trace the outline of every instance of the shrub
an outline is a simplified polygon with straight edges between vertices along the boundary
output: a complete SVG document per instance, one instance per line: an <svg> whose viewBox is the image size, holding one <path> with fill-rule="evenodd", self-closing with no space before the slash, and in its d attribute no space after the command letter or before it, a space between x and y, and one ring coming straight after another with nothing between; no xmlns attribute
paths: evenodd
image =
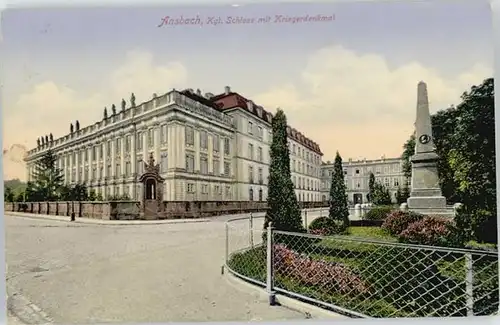
<svg viewBox="0 0 500 325"><path fill-rule="evenodd" d="M370 286L355 273L347 267L338 263L321 260L314 260L307 256L299 254L283 245L274 245L274 266L277 274L287 277L299 282L304 285L311 286L315 286L319 289L325 290L326 287L331 292L354 295L361 295L370 293Z"/></svg>
<svg viewBox="0 0 500 325"><path fill-rule="evenodd" d="M452 221L441 217L425 216L423 219L413 222L404 230L399 234L398 238L401 242L408 243L432 246L448 246L449 237L452 233L451 231Z"/></svg>
<svg viewBox="0 0 500 325"><path fill-rule="evenodd" d="M377 206L375 207L374 207L366 213L363 217L363 219L368 220L384 220L393 209L391 206Z"/></svg>
<svg viewBox="0 0 500 325"><path fill-rule="evenodd" d="M420 214L413 212L405 212L398 210L390 213L384 221L381 227L390 234L394 236L398 235L403 231L412 223L422 219L424 216Z"/></svg>
<svg viewBox="0 0 500 325"><path fill-rule="evenodd" d="M309 227L309 231L311 234L328 236L329 235L333 235L341 232L342 228L338 226L334 220L328 217L321 217L314 219L311 223Z"/></svg>

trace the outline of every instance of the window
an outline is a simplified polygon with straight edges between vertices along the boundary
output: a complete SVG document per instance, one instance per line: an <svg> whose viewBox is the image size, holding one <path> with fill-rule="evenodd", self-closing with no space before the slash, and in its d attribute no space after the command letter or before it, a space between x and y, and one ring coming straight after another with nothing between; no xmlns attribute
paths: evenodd
<svg viewBox="0 0 500 325"><path fill-rule="evenodd" d="M106 173L107 173L106 175L108 178L112 176L112 168L111 164L108 164L107 167Z"/></svg>
<svg viewBox="0 0 500 325"><path fill-rule="evenodd" d="M195 184L191 183L188 183L187 186L187 192L190 193L195 193Z"/></svg>
<svg viewBox="0 0 500 325"><path fill-rule="evenodd" d="M204 175L208 174L208 158L206 156L202 156L200 159L200 173Z"/></svg>
<svg viewBox="0 0 500 325"><path fill-rule="evenodd" d="M88 161L88 152L89 152L88 148L86 149L84 149L84 161Z"/></svg>
<svg viewBox="0 0 500 325"><path fill-rule="evenodd" d="M208 194L208 185L204 184L202 186L202 194Z"/></svg>
<svg viewBox="0 0 500 325"><path fill-rule="evenodd" d="M254 167L250 166L248 167L249 183L252 184L253 184L254 181L253 168Z"/></svg>
<svg viewBox="0 0 500 325"><path fill-rule="evenodd" d="M110 157L111 156L112 146L112 141L108 141L107 144L107 157Z"/></svg>
<svg viewBox="0 0 500 325"><path fill-rule="evenodd" d="M144 170L144 168L142 156L138 156L137 159L137 173L140 175L142 175Z"/></svg>
<svg viewBox="0 0 500 325"><path fill-rule="evenodd" d="M259 201L263 201L263 190L261 189L259 189Z"/></svg>
<svg viewBox="0 0 500 325"><path fill-rule="evenodd" d="M88 167L85 167L83 177L83 179L85 182L88 181L89 169Z"/></svg>
<svg viewBox="0 0 500 325"><path fill-rule="evenodd" d="M100 144L99 147L99 153L101 160L103 157L104 148L103 150L103 144Z"/></svg>
<svg viewBox="0 0 500 325"><path fill-rule="evenodd" d="M359 168L358 170L357 168L355 171L355 174L359 174L360 172Z"/></svg>
<svg viewBox="0 0 500 325"><path fill-rule="evenodd" d="M388 178L385 178L384 181L385 186L388 187L389 187L390 183Z"/></svg>
<svg viewBox="0 0 500 325"><path fill-rule="evenodd" d="M248 123L248 128L247 130L248 134L252 135L253 133L253 124L250 120Z"/></svg>
<svg viewBox="0 0 500 325"><path fill-rule="evenodd" d="M220 194L220 192L221 190L219 185L214 185L214 194Z"/></svg>
<svg viewBox="0 0 500 325"><path fill-rule="evenodd" d="M154 147L154 130L152 129L148 129L147 138L148 147L150 148Z"/></svg>
<svg viewBox="0 0 500 325"><path fill-rule="evenodd" d="M142 132L138 132L136 135L136 150L142 150L143 148L143 136Z"/></svg>
<svg viewBox="0 0 500 325"><path fill-rule="evenodd" d="M167 126L166 125L162 125L160 129L161 135L160 134L161 138L161 142L162 144L166 144L168 140L167 130Z"/></svg>
<svg viewBox="0 0 500 325"><path fill-rule="evenodd" d="M92 169L92 180L96 180L97 178L97 168L94 166Z"/></svg>
<svg viewBox="0 0 500 325"><path fill-rule="evenodd" d="M253 190L251 187L249 190L249 201L253 201Z"/></svg>
<svg viewBox="0 0 500 325"><path fill-rule="evenodd" d="M263 131L262 127L259 126L258 129L258 137L261 141L263 138Z"/></svg>
<svg viewBox="0 0 500 325"><path fill-rule="evenodd" d="M224 141L224 153L227 155L231 154L230 153L230 140L229 138L225 138Z"/></svg>
<svg viewBox="0 0 500 325"><path fill-rule="evenodd" d="M230 186L226 186L225 191L225 193L226 199L231 198L232 194L231 196L231 188Z"/></svg>
<svg viewBox="0 0 500 325"><path fill-rule="evenodd" d="M166 152L162 152L164 153L161 153L161 158L160 165L161 173L166 173L168 169L168 156Z"/></svg>
<svg viewBox="0 0 500 325"><path fill-rule="evenodd" d="M258 147L258 160L261 162L263 162L263 156L262 147Z"/></svg>
<svg viewBox="0 0 500 325"><path fill-rule="evenodd" d="M104 167L101 165L99 168L99 178L103 178L104 176Z"/></svg>
<svg viewBox="0 0 500 325"><path fill-rule="evenodd" d="M248 146L248 158L252 160L254 159L254 149L253 144L249 143Z"/></svg>
<svg viewBox="0 0 500 325"><path fill-rule="evenodd" d="M220 164L219 160L215 159L213 161L213 174L217 176L220 175Z"/></svg>
<svg viewBox="0 0 500 325"><path fill-rule="evenodd" d="M121 176L121 164L119 163L116 164L115 175L116 177Z"/></svg>
<svg viewBox="0 0 500 325"><path fill-rule="evenodd" d="M258 178L259 184L263 184L263 172L262 168L259 168L258 171Z"/></svg>
<svg viewBox="0 0 500 325"><path fill-rule="evenodd" d="M118 156L121 152L121 139L119 138L118 137L115 141L115 152Z"/></svg>
<svg viewBox="0 0 500 325"><path fill-rule="evenodd" d="M131 161L126 161L125 166L125 174L126 176L130 176L131 174Z"/></svg>
<svg viewBox="0 0 500 325"><path fill-rule="evenodd" d="M345 176L346 174L347 176L347 170L345 169L343 171Z"/></svg>
<svg viewBox="0 0 500 325"><path fill-rule="evenodd" d="M219 137L218 135L214 135L213 138L213 148L214 152L219 152L220 150L220 142Z"/></svg>
<svg viewBox="0 0 500 325"><path fill-rule="evenodd" d="M131 148L131 136L129 135L127 135L125 139L125 150L126 152L130 152Z"/></svg>
<svg viewBox="0 0 500 325"><path fill-rule="evenodd" d="M231 172L231 170L230 163L228 162L224 162L224 176L229 177Z"/></svg>
<svg viewBox="0 0 500 325"><path fill-rule="evenodd" d="M398 187L399 186L399 182L397 178L396 177L393 181L394 187Z"/></svg>
<svg viewBox="0 0 500 325"><path fill-rule="evenodd" d="M190 154L189 154L187 155L186 156L186 171L192 173L194 172L194 155Z"/></svg>
<svg viewBox="0 0 500 325"><path fill-rule="evenodd" d="M208 147L208 139L207 132L205 131L200 131L200 145L201 149L207 149Z"/></svg>
<svg viewBox="0 0 500 325"><path fill-rule="evenodd" d="M96 151L96 146L93 146L92 149L92 160L96 160L96 155L97 149Z"/></svg>
<svg viewBox="0 0 500 325"><path fill-rule="evenodd" d="M194 129L190 126L186 126L185 129L185 144L188 145L194 145Z"/></svg>

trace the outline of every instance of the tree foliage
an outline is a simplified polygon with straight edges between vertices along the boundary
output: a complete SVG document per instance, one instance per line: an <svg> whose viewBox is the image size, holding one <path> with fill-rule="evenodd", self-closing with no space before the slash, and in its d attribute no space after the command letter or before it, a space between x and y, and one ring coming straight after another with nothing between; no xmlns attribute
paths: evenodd
<svg viewBox="0 0 500 325"><path fill-rule="evenodd" d="M51 149L49 149L40 160L36 162L33 174L32 175L33 182L28 182L26 192L26 197L27 201L56 201L59 197L59 192L60 188L63 184L64 179L61 170L56 165L57 158Z"/></svg>
<svg viewBox="0 0 500 325"><path fill-rule="evenodd" d="M396 194L396 200L398 204L406 203L410 195L410 190L407 184L402 185L404 186L398 186L398 188Z"/></svg>
<svg viewBox="0 0 500 325"><path fill-rule="evenodd" d="M375 182L374 186L372 203L375 205L379 206L390 205L392 204L392 199L389 191L384 185L379 182Z"/></svg>
<svg viewBox="0 0 500 325"><path fill-rule="evenodd" d="M373 173L371 172L370 171L369 178L369 189L368 198L369 202L371 202L373 201L375 186L375 177Z"/></svg>
<svg viewBox="0 0 500 325"><path fill-rule="evenodd" d="M338 151L335 158L330 190L330 198L329 217L336 221L341 230L347 229L349 222L349 214L347 197L342 164L342 159Z"/></svg>
<svg viewBox="0 0 500 325"><path fill-rule="evenodd" d="M5 187L4 194L4 201L7 202L14 202L15 196L14 192L13 191L10 187Z"/></svg>
<svg viewBox="0 0 500 325"><path fill-rule="evenodd" d="M272 142L270 148L270 167L268 187L269 192L267 197L268 209L265 218L264 228L267 229L269 222L272 222L275 229L284 231L301 232L305 231L303 225L300 208L297 199L291 178L289 149L287 139L287 121L285 113L279 108L272 120Z"/></svg>

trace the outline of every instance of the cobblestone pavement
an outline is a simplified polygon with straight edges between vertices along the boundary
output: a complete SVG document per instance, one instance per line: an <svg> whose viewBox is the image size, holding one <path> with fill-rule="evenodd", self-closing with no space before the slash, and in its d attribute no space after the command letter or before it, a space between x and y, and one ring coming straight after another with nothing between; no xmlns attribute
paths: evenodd
<svg viewBox="0 0 500 325"><path fill-rule="evenodd" d="M12 310L25 323L31 324L43 322L27 314L19 315L22 306L27 304L44 315L43 319L58 323L148 322L185 321L233 321L306 319L303 314L281 307L271 307L258 294L230 284L221 274L225 248L224 223L227 217L215 219L211 222L178 224L126 226L115 226L84 224L47 220L37 220L5 215L6 240L7 289L14 306ZM243 221L234 225L247 229L248 223Z"/></svg>

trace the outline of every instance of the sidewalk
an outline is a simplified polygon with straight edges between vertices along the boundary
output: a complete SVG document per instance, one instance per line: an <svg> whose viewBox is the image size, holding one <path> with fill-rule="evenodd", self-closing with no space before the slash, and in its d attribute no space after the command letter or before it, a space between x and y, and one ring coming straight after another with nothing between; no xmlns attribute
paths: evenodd
<svg viewBox="0 0 500 325"><path fill-rule="evenodd" d="M208 222L211 220L206 218L192 219L180 219L158 220L106 220L86 218L77 218L73 223L87 224L104 225L114 225L118 226L129 225L149 225L170 224L187 223ZM28 218L32 219L47 220L57 221L70 222L70 217L66 216L45 215L39 214L26 213L18 212L9 212L5 211L3 216L10 216Z"/></svg>

